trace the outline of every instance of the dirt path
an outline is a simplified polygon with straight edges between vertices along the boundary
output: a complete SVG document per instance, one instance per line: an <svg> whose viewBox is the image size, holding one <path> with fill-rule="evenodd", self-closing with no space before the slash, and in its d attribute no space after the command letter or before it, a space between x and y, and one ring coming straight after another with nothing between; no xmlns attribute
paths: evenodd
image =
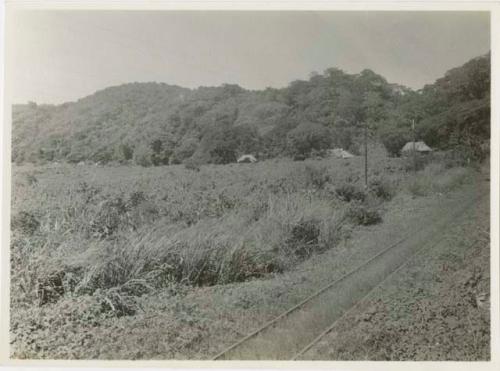
<svg viewBox="0 0 500 371"><path fill-rule="evenodd" d="M468 213L477 205L479 197L486 197L487 188L482 182L463 188L462 193L463 197L458 198L459 202L453 203L445 211L435 213L435 218L430 218L419 223L418 229L410 229L405 232L404 238L390 239L383 235L373 236L373 254L365 256L363 260L367 264L340 279L330 288L275 324L226 353L218 359L249 359L256 360L276 359L283 360L292 359L296 353L302 349L328 327L345 312L364 297L416 253L432 247L442 241L450 227L462 218L467 218ZM380 245L382 240L384 245Z"/></svg>

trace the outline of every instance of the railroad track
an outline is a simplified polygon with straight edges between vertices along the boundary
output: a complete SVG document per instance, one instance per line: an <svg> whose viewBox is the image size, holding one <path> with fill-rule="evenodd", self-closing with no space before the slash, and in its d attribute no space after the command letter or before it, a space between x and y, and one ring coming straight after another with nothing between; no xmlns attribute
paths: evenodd
<svg viewBox="0 0 500 371"><path fill-rule="evenodd" d="M339 318L333 321L333 323L321 333L312 341L294 355L290 360L298 360L323 339L327 335L333 330L337 323L346 318L358 308L359 304L369 297L374 291L388 281L391 277L395 275L404 268L411 262L412 258L419 254L424 250L430 250L444 240L445 238L441 238L435 243L431 247L426 246L417 252L413 255L403 264L390 274L352 307L348 310ZM476 240L468 246L470 248L474 247L480 240Z"/></svg>
<svg viewBox="0 0 500 371"><path fill-rule="evenodd" d="M436 240L422 242L418 240L411 242L412 238L428 234L432 239L437 233L433 230L442 231L450 228L449 224L456 220L475 204L485 197L481 196L471 200L457 210L449 217L442 218L439 222L419 229L395 242L339 278L327 284L300 302L266 323L262 326L231 345L213 357L212 360L246 359L271 359L296 360L302 356L327 334L331 331L335 324L372 292L410 262L411 258L425 250L430 249L443 241L446 237L445 232ZM302 343L294 339L286 339L287 335L301 322L310 324L301 333ZM316 315L306 309L314 305L323 308L319 316L331 317L330 324L325 330L323 320L316 321ZM283 347L278 345L284 341L289 341ZM289 319L293 316L300 318Z"/></svg>

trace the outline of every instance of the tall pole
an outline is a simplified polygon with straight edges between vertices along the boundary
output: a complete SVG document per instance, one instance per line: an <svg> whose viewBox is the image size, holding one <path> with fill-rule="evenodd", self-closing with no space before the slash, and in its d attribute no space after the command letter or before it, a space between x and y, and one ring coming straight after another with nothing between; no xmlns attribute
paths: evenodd
<svg viewBox="0 0 500 371"><path fill-rule="evenodd" d="M412 119L412 123L413 141L413 157L414 173L418 172L417 171L417 167L416 150L416 138L415 125L415 121L416 120Z"/></svg>
<svg viewBox="0 0 500 371"><path fill-rule="evenodd" d="M367 137L367 121L365 121L364 126L364 138L365 166L365 188L369 187L368 186L368 156Z"/></svg>

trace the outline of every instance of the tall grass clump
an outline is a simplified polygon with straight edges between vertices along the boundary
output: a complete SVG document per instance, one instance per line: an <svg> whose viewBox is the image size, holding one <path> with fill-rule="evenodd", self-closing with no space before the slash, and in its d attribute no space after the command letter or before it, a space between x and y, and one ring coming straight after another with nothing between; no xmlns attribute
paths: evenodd
<svg viewBox="0 0 500 371"><path fill-rule="evenodd" d="M343 213L322 200L314 198L308 199L301 194L295 194L276 196L269 194L267 201L267 206L258 220L253 219L252 212L243 209L228 214L221 218L212 218L204 219L190 226L180 223L174 225L159 223L152 227L146 226L140 230L135 238L118 241L108 240L100 241L73 260L73 265L84 269L85 273L79 287L82 292L91 292L98 288L109 288L121 286L132 280L142 280L152 287L165 287L176 283L199 286L220 284L242 281L272 273L281 272L292 267L312 254L323 251L334 246L340 237L343 218Z"/></svg>
<svg viewBox="0 0 500 371"><path fill-rule="evenodd" d="M470 180L472 175L473 170L471 168L463 167L459 167L447 168L445 164L441 163L431 163L425 167L422 171L417 172L414 177L409 179L407 184L407 188L410 193L415 196L426 196L432 194L443 194L452 191Z"/></svg>
<svg viewBox="0 0 500 371"><path fill-rule="evenodd" d="M349 218L354 224L366 226L382 223L382 217L379 210L374 206L370 206L365 203L355 202L349 206L347 214Z"/></svg>
<svg viewBox="0 0 500 371"><path fill-rule="evenodd" d="M306 185L316 189L323 189L326 185L332 181L331 177L326 166L314 166L310 164L307 164L304 169L306 180Z"/></svg>
<svg viewBox="0 0 500 371"><path fill-rule="evenodd" d="M369 191L375 196L380 199L384 201L388 201L392 199L395 195L397 191L396 185L394 181L387 178L382 177L378 177L371 180L369 184Z"/></svg>

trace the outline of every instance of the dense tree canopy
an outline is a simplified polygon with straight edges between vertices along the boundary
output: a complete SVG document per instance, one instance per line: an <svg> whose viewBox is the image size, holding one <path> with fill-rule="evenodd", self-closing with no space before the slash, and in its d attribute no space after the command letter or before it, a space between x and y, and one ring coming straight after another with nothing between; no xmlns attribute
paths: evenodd
<svg viewBox="0 0 500 371"><path fill-rule="evenodd" d="M105 89L75 102L56 105L30 104L13 106L12 160L16 162L63 161L73 162L88 161L104 163L114 161L122 163L133 162L146 166L182 163L188 160L215 163L233 162L240 154L251 153L260 158L301 154L305 156L329 146L338 146L357 153L363 126L367 124L371 136L380 138L391 154L398 155L398 148L411 137L411 121L416 120L416 136L432 147L443 149L464 146L474 151L490 134L490 57L488 53L449 71L442 78L418 91L387 82L383 77L370 70L364 70L357 74L348 74L336 68L327 69L323 74L313 73L308 80L293 81L288 87L280 89L268 88L262 91L250 91L234 85L188 89L161 83L133 83Z"/></svg>
<svg viewBox="0 0 500 371"><path fill-rule="evenodd" d="M294 156L302 156L306 157L310 156L313 151L319 152L329 148L332 142L330 130L326 127L322 125L314 123L305 122L300 124L288 133L287 138L287 144L289 153Z"/></svg>

